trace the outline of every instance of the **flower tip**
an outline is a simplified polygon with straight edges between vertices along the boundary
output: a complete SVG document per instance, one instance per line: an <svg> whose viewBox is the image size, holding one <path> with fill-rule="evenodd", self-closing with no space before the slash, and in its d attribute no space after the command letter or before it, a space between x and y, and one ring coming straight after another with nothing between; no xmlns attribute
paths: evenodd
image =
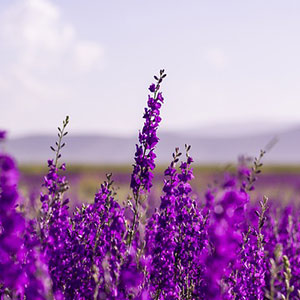
<svg viewBox="0 0 300 300"><path fill-rule="evenodd" d="M64 162L60 167L61 170L65 171L66 170L66 166Z"/></svg>
<svg viewBox="0 0 300 300"><path fill-rule="evenodd" d="M50 160L46 161L48 162L48 167L51 167L53 164L53 160L48 159Z"/></svg>
<svg viewBox="0 0 300 300"><path fill-rule="evenodd" d="M149 88L150 92L153 92L151 93L155 92L155 88L156 88L155 84L151 84Z"/></svg>

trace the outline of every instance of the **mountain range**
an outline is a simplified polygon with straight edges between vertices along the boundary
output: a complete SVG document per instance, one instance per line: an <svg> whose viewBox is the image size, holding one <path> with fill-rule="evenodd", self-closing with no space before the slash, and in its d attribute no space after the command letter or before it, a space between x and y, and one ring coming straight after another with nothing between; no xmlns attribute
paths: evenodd
<svg viewBox="0 0 300 300"><path fill-rule="evenodd" d="M203 135L203 131L192 130L172 132L157 132L160 140L156 150L158 163L168 163L172 157L172 153L176 147L180 147L181 151L184 151L184 145L188 144L192 145L191 154L196 163L202 164L221 163L232 163L236 162L239 155L243 155L253 157L259 155L259 151L276 138L277 142L268 152L265 157L265 162L281 164L300 163L300 126L296 126L292 128L279 129L257 132L252 132L244 134L240 132L235 135L226 136L221 134L209 136L207 132ZM133 158L137 141L136 137L120 137L105 135L70 134L65 137L66 147L62 150L63 160L70 163L87 164L129 164L133 163ZM32 163L37 164L44 163L49 157L53 156L50 146L55 144L56 138L55 136L39 134L10 138L5 142L3 146L5 150L15 156L19 163L24 164L28 164Z"/></svg>

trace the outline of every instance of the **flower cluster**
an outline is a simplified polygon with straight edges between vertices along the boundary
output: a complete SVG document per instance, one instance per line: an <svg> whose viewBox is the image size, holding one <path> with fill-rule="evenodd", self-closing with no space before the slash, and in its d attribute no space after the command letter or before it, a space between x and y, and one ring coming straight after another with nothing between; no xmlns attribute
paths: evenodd
<svg viewBox="0 0 300 300"><path fill-rule="evenodd" d="M76 246L72 251L77 258L73 268L78 269L81 275L79 279L86 278L83 282L91 286L84 287L81 282L82 297L87 297L86 291L90 290L90 297L100 297L100 299L118 299L122 293L118 288L122 259L125 253L125 245L124 241L125 227L124 211L114 199L112 187L111 174L108 174L107 181L104 182L95 197L94 203L83 206L74 215L72 219L73 227L73 242Z"/></svg>
<svg viewBox="0 0 300 300"><path fill-rule="evenodd" d="M154 152L155 147L159 140L157 136L157 130L161 120L160 113L160 109L164 99L161 92L159 92L161 84L166 75L162 69L159 77L155 76L153 77L158 83L150 85L149 90L153 95L148 97L148 106L145 110L143 117L145 120L144 125L141 132L139 132L139 145L136 143L135 164L133 165L133 169L130 186L133 194L133 201L131 203L131 208L133 212L133 219L130 231L129 230L127 240L130 245L132 242L133 236L137 233L139 224L139 206L141 203L141 195L151 191L153 175L152 171L155 167L155 161L156 156Z"/></svg>
<svg viewBox="0 0 300 300"><path fill-rule="evenodd" d="M30 231L31 227L31 222L24 219L21 213L17 211L16 207L20 201L18 189L18 171L14 160L8 154L0 153L0 293L1 299L11 298L16 299L20 297L30 299L45 299L46 290L43 279L38 277L39 266L43 266L40 260L40 252L37 244L32 239L33 236Z"/></svg>
<svg viewBox="0 0 300 300"><path fill-rule="evenodd" d="M145 110L144 116L145 122L142 130L139 134L139 145L136 145L135 162L130 185L133 191L134 195L138 194L142 190L146 191L150 191L152 185L152 181L153 175L151 171L155 168L154 160L156 156L154 152L155 147L159 140L157 136L157 131L159 124L161 120L160 113L160 109L164 99L161 92L159 92L161 82L166 76L163 69L162 71L161 69L159 78L155 76L157 83L150 85L149 89L153 96L149 96L148 101L148 106Z"/></svg>
<svg viewBox="0 0 300 300"><path fill-rule="evenodd" d="M191 147L186 145L186 159L180 161L182 155L176 147L171 164L165 170L160 204L151 215L147 214L156 156L154 152L158 141L157 132L161 119L160 110L164 100L159 88L166 75L162 69L159 76L154 76L156 82L149 86L150 93L144 115L145 120L136 149L130 185L131 193L125 202L115 190L111 174L107 174L107 178L101 185L92 202L80 203L71 213L67 193L69 187L65 174L66 166L60 160L69 118L64 119L63 128L58 128L58 140L52 149L55 157L48 161L48 171L42 187L39 211L34 214L23 208L24 203L18 187L18 169L13 158L4 153L0 153L0 299L61 300L65 299L112 300L168 300L179 299L194 300L198 299L219 300L256 299L283 300L300 299L300 224L297 204L292 202L287 206L265 196L258 202L253 191L262 166L263 150L250 168L247 160L241 159L236 173L225 176L224 181L208 187L204 198L193 193L191 182L194 177L190 152ZM6 135L5 131L0 131L0 140L4 142Z"/></svg>

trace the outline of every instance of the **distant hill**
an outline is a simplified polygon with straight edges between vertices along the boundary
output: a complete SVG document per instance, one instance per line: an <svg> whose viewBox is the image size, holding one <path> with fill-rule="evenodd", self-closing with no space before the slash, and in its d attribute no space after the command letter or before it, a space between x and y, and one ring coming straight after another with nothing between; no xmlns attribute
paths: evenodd
<svg viewBox="0 0 300 300"><path fill-rule="evenodd" d="M214 137L203 136L195 131L190 131L177 133L167 132L159 132L160 141L157 148L158 163L167 163L171 160L171 155L175 147L179 146L184 152L184 143L192 144L191 154L197 163L226 163L235 162L238 156L244 154L252 157L258 155L260 150L275 136L278 138L278 142L265 157L265 162L278 163L300 163L300 127L294 128L278 132L274 131L270 131L262 134L249 134L244 136ZM121 164L133 163L133 158L135 150L135 144L137 141L135 137L121 138L112 136L96 135L74 135L70 134L65 138L66 146L63 150L63 161L74 163L99 164ZM57 137L46 135L34 135L8 139L4 145L5 150L14 155L20 163L44 163L49 157L53 156L50 145L54 145Z"/></svg>

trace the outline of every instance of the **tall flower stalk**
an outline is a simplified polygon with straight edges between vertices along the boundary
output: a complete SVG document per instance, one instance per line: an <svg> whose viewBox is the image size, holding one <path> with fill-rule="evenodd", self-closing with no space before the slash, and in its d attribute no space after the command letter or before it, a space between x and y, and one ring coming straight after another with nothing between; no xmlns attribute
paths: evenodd
<svg viewBox="0 0 300 300"><path fill-rule="evenodd" d="M135 161L131 178L130 186L132 190L133 198L132 208L133 212L133 220L128 233L127 244L131 244L138 227L139 219L139 206L141 202L141 194L149 193L152 186L153 172L155 165L154 161L156 157L154 151L155 147L159 140L157 136L157 130L161 120L160 111L161 106L164 100L162 94L159 90L162 82L166 75L161 69L159 77L155 76L156 84L150 84L149 91L153 94L148 96L148 106L145 110L143 118L145 119L144 125L141 132L139 132L139 144L136 144Z"/></svg>
<svg viewBox="0 0 300 300"><path fill-rule="evenodd" d="M193 171L191 167L193 160L189 155L190 146L186 146L186 161L180 164L180 171L177 171L176 164L179 160L180 153L177 148L173 156L173 160L170 165L165 171L165 178L163 190L164 194L161 198L161 204L159 209L148 222L146 234L147 248L147 254L153 257L151 266L148 270L149 274L149 288L154 299L193 299L199 296L199 292L201 284L201 278L203 271L199 258L205 245L204 221L195 201L191 198L190 194L192 190L189 182L193 177Z"/></svg>
<svg viewBox="0 0 300 300"><path fill-rule="evenodd" d="M177 148L173 156L173 160L168 168L164 172L165 177L163 190L164 194L161 198L161 203L159 211L156 211L148 222L146 229L146 243L147 245L146 252L151 258L151 263L147 270L149 275L149 288L154 300L163 299L164 296L168 299L176 299L179 295L179 289L174 280L176 270L175 259L175 253L176 245L175 238L177 234L175 225L176 221L175 208L175 203L178 190L177 189L179 181L176 166L179 160L181 154Z"/></svg>
<svg viewBox="0 0 300 300"><path fill-rule="evenodd" d="M61 150L65 145L62 141L63 137L67 135L66 128L69 121L68 115L63 122L63 128L58 127L58 140L55 147L51 147L55 154L54 160L49 160L48 165L49 169L48 173L44 178L44 183L43 185L46 189L46 193L42 193L40 199L42 203L39 220L40 232L39 232L41 243L42 243L45 255L48 260L49 272L53 282L53 289L55 294L59 294L64 292L68 288L68 284L72 270L72 266L70 254L68 250L70 239L70 231L72 230L68 212L68 205L69 199L63 199L64 194L68 188L68 184L65 177L60 174L59 170L65 171L65 163L59 165L59 160L61 156Z"/></svg>

